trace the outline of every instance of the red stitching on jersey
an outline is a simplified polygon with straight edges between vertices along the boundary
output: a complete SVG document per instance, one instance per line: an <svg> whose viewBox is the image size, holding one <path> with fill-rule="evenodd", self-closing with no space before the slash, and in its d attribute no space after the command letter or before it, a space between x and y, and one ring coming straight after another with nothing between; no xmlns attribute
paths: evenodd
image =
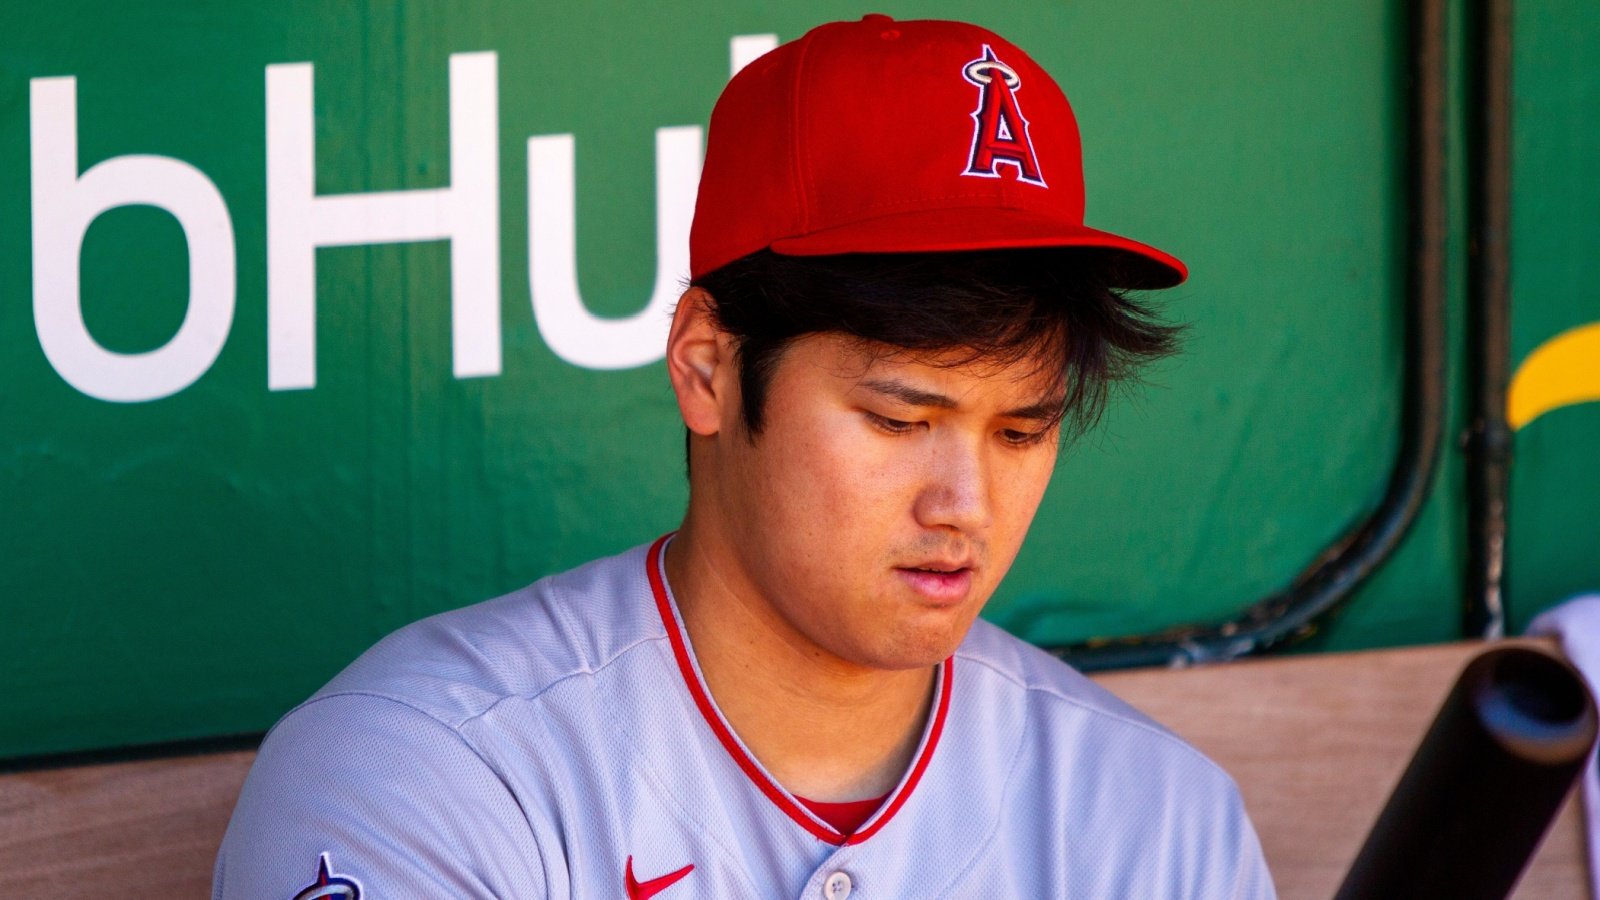
<svg viewBox="0 0 1600 900"><path fill-rule="evenodd" d="M650 548L647 558L647 574L655 601L683 679L697 707L719 741L739 767L770 801L815 837L834 845L861 843L881 829L903 805L927 768L941 735L948 711L953 680L953 656L943 662L939 703L929 732L928 741L901 790L897 792L881 815L868 829L848 837L814 819L765 774L737 741L712 702L691 661L686 643L670 604L661 567L662 549L672 533L658 539Z"/></svg>
<svg viewBox="0 0 1600 900"><path fill-rule="evenodd" d="M771 801L816 837L832 844L842 844L845 839L840 833L815 821L797 807L778 786L771 782L736 741L712 703L691 663L686 645L670 606L660 565L661 549L670 535L666 535L656 541L649 551L647 567L651 588L681 674L699 711L725 749L744 772Z"/></svg>
<svg viewBox="0 0 1600 900"><path fill-rule="evenodd" d="M918 784L930 761L934 750L940 739L948 711L953 680L953 656L944 661L939 703L930 731L926 748L916 762L903 788L897 793L881 816L866 829L857 832L845 842L852 845L861 843L879 831L898 811Z"/></svg>

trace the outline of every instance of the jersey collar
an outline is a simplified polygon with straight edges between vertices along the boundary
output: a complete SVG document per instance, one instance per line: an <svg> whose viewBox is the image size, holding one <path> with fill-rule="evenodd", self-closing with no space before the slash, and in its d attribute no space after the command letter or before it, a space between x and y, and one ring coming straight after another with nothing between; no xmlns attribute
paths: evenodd
<svg viewBox="0 0 1600 900"><path fill-rule="evenodd" d="M748 779L775 805L797 824L819 839L834 845L855 845L866 841L883 828L905 803L925 772L941 736L949 709L953 676L953 656L940 663L933 709L912 765L883 806L853 834L845 835L806 809L762 768L734 733L715 705L705 685L664 575L663 562L666 545L673 535L669 533L658 539L651 547L646 557L646 567L652 593L681 675L696 707L721 744Z"/></svg>

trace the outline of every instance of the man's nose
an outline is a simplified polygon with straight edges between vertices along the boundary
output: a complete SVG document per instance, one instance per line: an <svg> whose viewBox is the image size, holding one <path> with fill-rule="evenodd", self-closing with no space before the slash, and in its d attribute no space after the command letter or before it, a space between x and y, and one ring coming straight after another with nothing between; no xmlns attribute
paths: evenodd
<svg viewBox="0 0 1600 900"><path fill-rule="evenodd" d="M946 441L931 449L928 473L916 502L915 515L924 527L948 527L969 534L987 528L991 521L991 466L981 448L966 441Z"/></svg>

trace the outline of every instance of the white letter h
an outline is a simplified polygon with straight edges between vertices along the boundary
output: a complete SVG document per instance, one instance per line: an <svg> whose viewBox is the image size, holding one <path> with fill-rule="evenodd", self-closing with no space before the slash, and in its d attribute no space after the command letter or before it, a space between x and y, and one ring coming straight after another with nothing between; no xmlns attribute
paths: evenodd
<svg viewBox="0 0 1600 900"><path fill-rule="evenodd" d="M456 377L494 376L501 372L497 74L497 59L492 51L449 56L450 187L359 194L315 195L313 72L311 63L269 65L266 70L266 143L268 306L268 387L273 390L313 388L316 381L315 252L318 247L450 239L451 243L452 351Z"/></svg>

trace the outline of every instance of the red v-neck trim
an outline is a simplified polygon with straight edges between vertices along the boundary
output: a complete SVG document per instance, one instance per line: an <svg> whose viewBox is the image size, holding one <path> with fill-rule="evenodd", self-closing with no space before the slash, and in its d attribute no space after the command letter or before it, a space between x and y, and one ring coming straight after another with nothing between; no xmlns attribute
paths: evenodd
<svg viewBox="0 0 1600 900"><path fill-rule="evenodd" d="M883 804L888 799L887 795L863 800L834 802L815 801L796 795L791 795L803 806L816 816L843 834L854 834Z"/></svg>
<svg viewBox="0 0 1600 900"><path fill-rule="evenodd" d="M661 563L663 548L671 533L658 539L649 549L646 565L650 586L681 675L700 713L736 764L766 797L794 821L820 840L836 845L859 844L877 833L902 807L923 776L941 736L948 711L953 680L953 657L943 661L936 706L923 748L903 783L868 828L848 836L818 821L768 776L743 748L715 706L692 661L687 643L669 598Z"/></svg>

